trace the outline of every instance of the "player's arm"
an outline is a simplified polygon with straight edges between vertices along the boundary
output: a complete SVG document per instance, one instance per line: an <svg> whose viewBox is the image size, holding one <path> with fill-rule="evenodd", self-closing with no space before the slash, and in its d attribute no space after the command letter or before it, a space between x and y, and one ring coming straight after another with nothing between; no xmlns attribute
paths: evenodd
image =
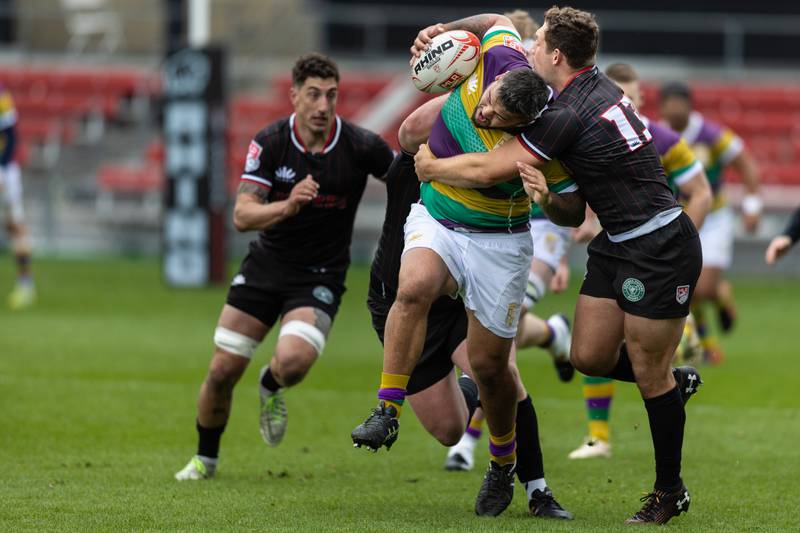
<svg viewBox="0 0 800 533"><path fill-rule="evenodd" d="M759 193L759 173L757 165L753 157L745 148L740 153L730 161L730 165L739 172L746 192L742 205L745 227L748 232L754 232L759 222L762 208L762 203Z"/></svg>
<svg viewBox="0 0 800 533"><path fill-rule="evenodd" d="M270 189L255 183L244 181L240 184L236 199L233 216L234 225L239 232L258 230L263 231L297 214L303 206L309 204L316 196L318 189L318 185L309 174L306 178L295 185L286 200L269 202L269 195Z"/></svg>
<svg viewBox="0 0 800 533"><path fill-rule="evenodd" d="M438 23L423 29L418 34L410 50L412 57L411 62L424 51L435 36L447 31L458 30L463 30L468 31L482 38L491 27L499 25L514 28L513 23L506 16L499 14L479 14L447 23Z"/></svg>
<svg viewBox="0 0 800 533"><path fill-rule="evenodd" d="M701 227L706 216L710 211L713 199L713 194L704 169L700 168L694 173L686 179L677 184L682 195L688 198L685 207L685 212L693 222L697 230Z"/></svg>
<svg viewBox="0 0 800 533"><path fill-rule="evenodd" d="M519 162L518 167L518 172L522 179L525 190L532 199L541 207L543 211L552 222L561 226L578 227L584 222L586 209L586 202L578 192L558 193L550 191L544 174L533 166Z"/></svg>
<svg viewBox="0 0 800 533"><path fill-rule="evenodd" d="M403 122L400 127L398 134L398 139L401 149L410 154L415 154L421 144L426 143L432 130L434 124L444 104L449 96L449 94L444 94L427 101L414 110Z"/></svg>
<svg viewBox="0 0 800 533"><path fill-rule="evenodd" d="M794 213L787 226L784 230L781 235L776 236L770 243L766 251L765 259L768 264L772 265L790 249L793 244L800 240L800 209L797 209Z"/></svg>

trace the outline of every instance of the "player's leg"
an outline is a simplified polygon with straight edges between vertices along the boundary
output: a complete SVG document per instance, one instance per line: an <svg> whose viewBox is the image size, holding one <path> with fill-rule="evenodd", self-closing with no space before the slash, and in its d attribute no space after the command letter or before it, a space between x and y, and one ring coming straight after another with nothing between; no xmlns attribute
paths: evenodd
<svg viewBox="0 0 800 533"><path fill-rule="evenodd" d="M724 353L710 323L706 308L707 304L716 302L719 287L722 281L722 271L720 267L704 265L699 278L692 304L692 312L695 316L697 329L704 352L704 359L713 364L721 363L724 359Z"/></svg>
<svg viewBox="0 0 800 533"><path fill-rule="evenodd" d="M2 188L6 210L6 229L11 245L17 269L17 278L14 290L9 296L8 302L10 309L20 309L28 307L34 303L36 298L36 293L31 270L31 251L26 228L24 222L23 198L20 166L16 163L10 163L3 169Z"/></svg>
<svg viewBox="0 0 800 533"><path fill-rule="evenodd" d="M338 307L338 296L334 299L333 293L328 288L331 302L330 307L320 301L319 306L326 305L326 309L305 305L311 302L309 298L286 301L284 308L290 308L282 315L279 336L274 355L269 364L262 368L259 379L260 412L259 423L261 434L266 443L272 446L278 445L284 436L288 420L288 414L283 389L296 385L302 381L323 351L332 323L332 316L328 313L336 313L335 302ZM292 307L302 303L302 307Z"/></svg>
<svg viewBox="0 0 800 533"><path fill-rule="evenodd" d="M579 459L611 456L611 450L609 420L610 410L615 388L615 383L612 379L605 377L584 376L582 389L588 420L588 430L589 434L582 444L567 456L571 459Z"/></svg>
<svg viewBox="0 0 800 533"><path fill-rule="evenodd" d="M198 434L198 444L197 453L184 468L174 476L179 480L192 480L208 478L214 475L217 462L221 437L229 417L231 408L233 389L245 370L256 348L270 328L257 318L226 303L221 313L214 336L215 348L208 372L200 390L196 426Z"/></svg>
<svg viewBox="0 0 800 533"><path fill-rule="evenodd" d="M458 442L466 427L471 414L477 406L477 401L468 406L465 399L460 381L472 381L467 375L457 378L454 368L442 379L421 391L408 395L406 399L424 428L443 445L450 446ZM473 383L474 392L468 395L477 400L477 385Z"/></svg>

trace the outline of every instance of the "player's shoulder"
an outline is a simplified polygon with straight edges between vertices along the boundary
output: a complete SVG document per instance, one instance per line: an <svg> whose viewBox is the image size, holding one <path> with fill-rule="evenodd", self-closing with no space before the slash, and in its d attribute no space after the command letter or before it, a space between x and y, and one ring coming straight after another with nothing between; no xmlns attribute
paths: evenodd
<svg viewBox="0 0 800 533"><path fill-rule="evenodd" d="M642 117L643 122L656 141L671 145L677 144L681 140L681 135L666 125L658 122L651 121L646 117Z"/></svg>
<svg viewBox="0 0 800 533"><path fill-rule="evenodd" d="M268 142L277 138L289 135L291 128L291 117L283 117L268 124L262 128L254 135L254 139L258 141Z"/></svg>

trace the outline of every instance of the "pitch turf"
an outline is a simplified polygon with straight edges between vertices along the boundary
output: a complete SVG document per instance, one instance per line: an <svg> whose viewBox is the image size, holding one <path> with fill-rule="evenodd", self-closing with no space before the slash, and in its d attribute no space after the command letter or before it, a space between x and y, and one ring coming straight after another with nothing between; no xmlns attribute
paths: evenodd
<svg viewBox="0 0 800 533"><path fill-rule="evenodd" d="M365 308L366 270L354 268L326 352L304 384L288 393L289 428L283 445L272 450L262 443L257 427L257 371L270 355L272 337L263 345L235 394L234 411L223 439L219 477L211 482L175 482L173 476L195 451L195 398L211 354L211 334L224 297L224 288L195 291L168 290L162 285L155 261L42 262L36 264L40 301L36 308L22 313L0 312L0 399L3 410L0 449L0 530L97 530L429 531L532 530L608 531L616 529L639 505L638 497L651 486L653 471L646 414L632 386L621 386L612 408L613 459L576 462L565 459L586 432L578 379L566 386L558 382L550 361L539 351L526 351L519 357L523 376L533 395L542 428L547 477L559 500L577 516L572 523L545 522L530 517L519 485L511 508L499 519L479 519L473 515L474 498L481 480L483 464L472 473L447 473L442 469L445 449L425 434L410 411L403 416L400 437L392 452L373 455L351 447L349 433L375 403L381 353ZM672 521L669 528L695 531L796 530L800 448L797 339L800 284L793 280L741 280L736 281L741 320L737 331L725 341L729 359L720 367L702 369L706 386L689 405L683 476L693 495L690 513ZM564 296L548 296L539 309L543 314L572 308L576 286ZM0 267L0 292L10 288L11 268L6 256Z"/></svg>

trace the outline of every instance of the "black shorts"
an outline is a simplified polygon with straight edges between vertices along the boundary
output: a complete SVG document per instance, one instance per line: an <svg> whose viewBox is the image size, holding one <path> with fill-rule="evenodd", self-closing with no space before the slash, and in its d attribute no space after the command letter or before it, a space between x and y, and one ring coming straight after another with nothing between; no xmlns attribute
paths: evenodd
<svg viewBox="0 0 800 533"><path fill-rule="evenodd" d="M256 318L267 326L272 327L279 317L294 309L302 307L312 307L322 310L333 320L338 310L342 295L345 291L344 274L321 274L281 265L278 261L262 254L255 254L251 252L244 259L237 274L233 279L227 297L227 304L232 306Z"/></svg>
<svg viewBox="0 0 800 533"><path fill-rule="evenodd" d="M622 310L633 315L654 319L667 319L688 316L691 299L702 267L702 255L699 237L694 225L686 214L682 213L679 217L666 226L646 235L619 243L610 242L604 230L588 246L587 273L579 293L594 297L614 299Z"/></svg>
<svg viewBox="0 0 800 533"><path fill-rule="evenodd" d="M467 328L467 316L461 299L454 300L444 296L435 302L428 317L426 338L420 358L410 377L407 387L407 394L411 395L426 389L444 378L453 369L452 354L462 341L466 340ZM390 308L394 300L394 294L388 294L378 278L371 276L367 305L371 314L373 327L383 345L386 320Z"/></svg>

